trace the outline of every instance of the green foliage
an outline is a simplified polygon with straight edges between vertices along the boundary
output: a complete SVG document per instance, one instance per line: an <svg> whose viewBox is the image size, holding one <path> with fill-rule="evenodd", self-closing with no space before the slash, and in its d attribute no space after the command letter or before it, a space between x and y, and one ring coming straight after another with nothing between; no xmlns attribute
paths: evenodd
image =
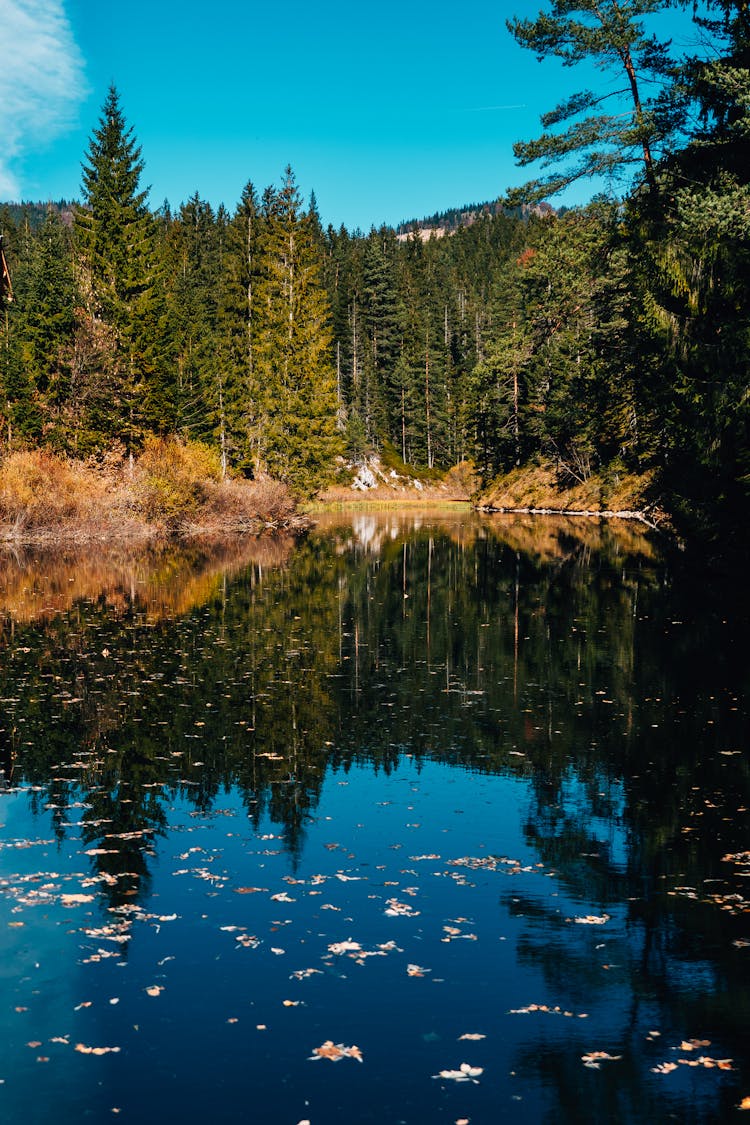
<svg viewBox="0 0 750 1125"><path fill-rule="evenodd" d="M222 473L220 458L216 450L200 442L183 443L173 438L151 437L147 438L136 468L136 492L140 508L149 521L174 526L195 510L205 498L207 484L220 481Z"/></svg>
<svg viewBox="0 0 750 1125"><path fill-rule="evenodd" d="M330 307L321 278L320 254L315 241L314 223L300 209L300 198L290 168L279 191L268 190L264 198L258 253L258 283L249 325L253 362L248 383L256 417L254 440L254 472L267 472L287 483L296 494L311 493L322 484L342 444L336 422L337 402L335 373L331 364Z"/></svg>
<svg viewBox="0 0 750 1125"><path fill-rule="evenodd" d="M115 87L111 86L104 104L101 119L91 138L83 173L83 204L75 213L75 229L85 313L92 321L107 324L111 330L107 349L99 358L108 385L106 394L99 397L100 406L93 428L103 430L102 438L122 440L130 451L139 446L144 432L143 399L145 382L154 370L158 336L154 332L155 317L152 306L154 222L146 207L146 192L138 187L144 164L131 127L127 127Z"/></svg>
<svg viewBox="0 0 750 1125"><path fill-rule="evenodd" d="M571 66L587 61L603 72L600 88L571 95L543 117L543 137L516 147L522 165L539 159L550 174L531 185L531 198L582 175L635 171L635 190L621 203L601 201L557 215L548 207L508 209L502 201L399 228L354 233L322 227L314 198L305 212L291 171L260 196L249 182L233 215L213 207L196 192L180 208L149 211L142 188L143 158L112 87L90 141L72 237L63 206L2 209L0 221L15 292L0 321L0 439L6 451L38 445L84 456L117 446L134 455L147 447L142 502L168 522L193 505L199 485L180 459L195 440L214 450L213 474L256 476L260 487L271 473L301 497L324 484L339 452L359 461L372 451L397 460L402 473L423 476L471 459L484 480L538 459L553 463L568 484L627 473L655 473L668 504L703 535L743 534L750 495L750 124L750 49L745 6L738 0L714 0L696 20L708 46L678 65L645 28L661 1L554 0L536 20L511 20L511 32L525 47ZM167 467L160 477L153 450L159 449Z"/></svg>
<svg viewBox="0 0 750 1125"><path fill-rule="evenodd" d="M542 170L553 166L554 171L513 194L516 199L544 198L583 178L599 176L615 179L635 165L639 170L635 181L656 190L655 163L683 122L680 103L665 95L674 70L668 44L647 33L642 18L664 10L667 0L550 0L550 12L541 12L536 20L513 19L506 22L509 30L521 45L536 53L539 59L556 56L567 67L586 61L612 78L607 86L576 92L542 117L544 133L534 141L517 143L513 149L521 167L540 161ZM578 160L571 165L565 164L570 156Z"/></svg>

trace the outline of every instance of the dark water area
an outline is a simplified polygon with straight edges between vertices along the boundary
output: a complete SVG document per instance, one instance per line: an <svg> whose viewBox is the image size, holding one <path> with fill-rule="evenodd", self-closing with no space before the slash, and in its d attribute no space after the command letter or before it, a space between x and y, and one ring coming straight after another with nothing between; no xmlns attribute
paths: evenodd
<svg viewBox="0 0 750 1125"><path fill-rule="evenodd" d="M0 763L1 1121L48 1125L87 1121L417 1125L513 1122L715 1122L733 1120L750 1094L750 888L747 592L724 576L680 573L636 526L561 520L426 514L327 516L300 543L269 541L141 558L6 555L0 562Z"/></svg>

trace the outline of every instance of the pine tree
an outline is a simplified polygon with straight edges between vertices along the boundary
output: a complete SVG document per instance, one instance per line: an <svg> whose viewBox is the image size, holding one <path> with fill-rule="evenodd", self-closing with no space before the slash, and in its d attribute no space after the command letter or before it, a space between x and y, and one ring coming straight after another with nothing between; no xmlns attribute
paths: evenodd
<svg viewBox="0 0 750 1125"><path fill-rule="evenodd" d="M550 0L550 12L540 12L536 20L512 19L506 25L518 43L537 54L539 59L553 55L570 67L586 60L614 78L608 89L585 90L575 93L541 118L545 132L536 140L514 144L514 151L521 167L540 160L542 168L554 167L554 172L512 193L514 198L539 199L557 192L576 180L597 176L614 179L635 166L637 180L656 193L656 163L683 122L681 101L669 95L674 68L667 44L646 33L642 19L667 8L667 0ZM579 158L575 164L564 166L570 155Z"/></svg>
<svg viewBox="0 0 750 1125"><path fill-rule="evenodd" d="M221 285L218 300L217 342L214 368L213 395L214 435L220 446L225 471L230 461L242 472L251 474L256 463L261 434L261 418L258 412L259 404L253 397L255 344L259 314L258 295L261 231L260 203L254 185L249 181L245 186L235 213L227 224L221 257Z"/></svg>
<svg viewBox="0 0 750 1125"><path fill-rule="evenodd" d="M321 279L321 259L310 218L301 212L300 200L291 168L287 168L282 186L278 191L267 190L264 196L258 271L257 297L253 298L251 330L253 364L250 379L250 396L257 421L255 472L265 471L285 481L299 494L310 493L322 482L342 444L336 425L337 404L335 372L331 362L330 308Z"/></svg>
<svg viewBox="0 0 750 1125"><path fill-rule="evenodd" d="M83 170L83 204L75 213L75 230L88 316L93 323L88 330L101 336L97 325L106 325L109 335L100 355L102 386L93 422L93 440L103 442L120 439L131 454L142 438L144 382L155 362L153 329L154 317L149 305L153 280L153 221L145 205L147 192L139 187L144 165L139 148L122 112L117 91L113 85L109 90L98 127L93 132Z"/></svg>

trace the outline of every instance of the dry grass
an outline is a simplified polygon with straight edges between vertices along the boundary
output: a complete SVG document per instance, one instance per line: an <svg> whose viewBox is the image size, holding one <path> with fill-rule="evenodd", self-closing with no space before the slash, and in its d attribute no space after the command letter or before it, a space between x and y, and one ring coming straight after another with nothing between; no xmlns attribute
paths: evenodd
<svg viewBox="0 0 750 1125"><path fill-rule="evenodd" d="M322 505L327 508L332 505L337 507L394 506L449 504L459 501L469 502L479 483L472 467L467 463L461 463L441 475L434 471L429 475L408 475L408 467L399 462L404 471L392 476L388 466L384 466L374 457L369 463L376 481L375 487L357 488L348 483L331 484L316 497L315 506Z"/></svg>
<svg viewBox="0 0 750 1125"><path fill-rule="evenodd" d="M587 481L563 482L553 464L524 466L496 479L484 492L479 501L481 507L501 511L534 511L604 513L641 513L648 505L653 487L653 474L593 474Z"/></svg>
<svg viewBox="0 0 750 1125"><path fill-rule="evenodd" d="M207 533L257 531L259 523L266 527L280 528L294 526L297 520L295 503L287 487L282 483L271 478L262 478L254 481L234 480L229 479L208 485L198 519L192 530ZM184 530L191 530L189 523Z"/></svg>
<svg viewBox="0 0 750 1125"><path fill-rule="evenodd" d="M82 523L108 510L112 483L109 474L97 474L84 464L67 461L45 451L38 450L13 453L0 464L0 524L5 534L11 533L17 537L23 537L25 533L52 531L68 525Z"/></svg>
<svg viewBox="0 0 750 1125"><path fill-rule="evenodd" d="M173 439L152 439L132 468L123 458L110 458L96 465L68 460L41 450L12 453L0 463L0 539L19 542L144 541L204 533L216 537L225 534L256 532L268 527L285 528L295 526L295 505L285 486L272 480L249 481L221 480L220 465L214 451L199 443L180 443Z"/></svg>

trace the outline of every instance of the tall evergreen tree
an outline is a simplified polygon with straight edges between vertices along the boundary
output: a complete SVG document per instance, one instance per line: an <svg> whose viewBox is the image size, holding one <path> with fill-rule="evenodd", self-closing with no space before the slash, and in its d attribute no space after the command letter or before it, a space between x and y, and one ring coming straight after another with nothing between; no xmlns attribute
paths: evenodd
<svg viewBox="0 0 750 1125"><path fill-rule="evenodd" d="M282 186L278 191L267 190L264 196L257 297L253 302L251 325L253 364L249 393L259 422L255 452L255 468L284 480L299 494L311 492L321 483L342 443L336 427L337 402L335 373L331 361L330 307L321 279L322 256L316 245L314 228L308 216L302 212L300 199L291 168L287 168Z"/></svg>
<svg viewBox="0 0 750 1125"><path fill-rule="evenodd" d="M255 356L255 338L259 313L258 288L261 259L261 220L258 194L251 181L244 188L236 211L228 223L222 253L221 280L218 309L218 329L213 393L215 436L219 443L225 468L230 460L242 471L249 474L257 463L257 454L262 432L262 418L253 395Z"/></svg>
<svg viewBox="0 0 750 1125"><path fill-rule="evenodd" d="M589 61L611 78L608 87L576 92L542 117L544 133L536 140L514 144L514 152L522 167L541 160L542 169L554 166L554 171L514 193L517 197L540 199L557 192L578 179L599 176L615 179L635 166L637 181L656 191L656 163L682 123L681 103L668 95L674 71L668 45L646 31L642 19L665 9L668 0L550 0L550 11L540 12L536 20L512 19L506 23L515 40L541 58L552 56L561 59L565 67ZM565 168L564 164L570 156L578 160Z"/></svg>
<svg viewBox="0 0 750 1125"><path fill-rule="evenodd" d="M149 307L153 277L153 221L146 206L147 191L139 187L144 164L131 127L127 126L116 88L111 86L103 107L100 122L93 132L83 168L83 203L75 212L75 229L87 315L93 323L90 330L97 335L99 323L108 327L108 338L100 356L102 384L96 410L91 420L94 442L120 439L131 453L142 437L144 383L155 362L154 318Z"/></svg>

